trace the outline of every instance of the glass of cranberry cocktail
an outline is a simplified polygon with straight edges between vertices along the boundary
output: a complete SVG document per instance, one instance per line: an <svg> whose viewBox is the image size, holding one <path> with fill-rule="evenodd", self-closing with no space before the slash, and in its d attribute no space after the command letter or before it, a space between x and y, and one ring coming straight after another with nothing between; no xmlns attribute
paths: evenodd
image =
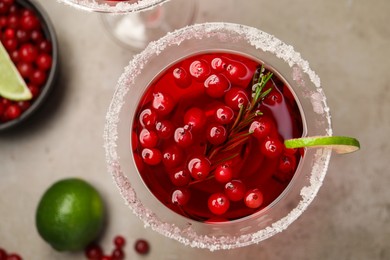
<svg viewBox="0 0 390 260"><path fill-rule="evenodd" d="M272 236L288 227L307 207L317 194L327 170L331 151L325 148L301 149L287 149L282 142L287 139L309 136L321 136L332 135L329 111L319 78L293 48L270 35L257 29L241 25L225 23L205 23L191 26L175 31L152 43L129 63L119 81L106 117L105 144L108 169L126 202L137 216L148 226L162 234L188 245L213 250L234 248L257 243Z"/></svg>

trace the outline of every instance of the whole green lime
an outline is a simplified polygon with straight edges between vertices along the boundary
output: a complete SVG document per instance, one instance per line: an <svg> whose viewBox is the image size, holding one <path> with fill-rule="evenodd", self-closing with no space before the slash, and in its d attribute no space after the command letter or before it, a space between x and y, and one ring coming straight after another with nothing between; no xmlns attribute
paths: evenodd
<svg viewBox="0 0 390 260"><path fill-rule="evenodd" d="M36 212L36 226L40 236L54 248L59 251L75 251L82 250L90 243L98 237L102 229L104 220L104 205L101 196L95 188L84 180L76 178L67 178L59 181L53 184L43 195L38 205Z"/></svg>

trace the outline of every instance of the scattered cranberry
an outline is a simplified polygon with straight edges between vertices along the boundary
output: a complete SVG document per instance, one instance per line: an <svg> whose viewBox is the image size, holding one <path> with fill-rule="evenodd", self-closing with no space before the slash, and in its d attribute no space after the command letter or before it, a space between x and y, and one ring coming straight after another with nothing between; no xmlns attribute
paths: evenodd
<svg viewBox="0 0 390 260"><path fill-rule="evenodd" d="M19 254L13 253L7 254L6 250L5 250L1 248L0 249L0 260L22 260L22 258Z"/></svg>
<svg viewBox="0 0 390 260"><path fill-rule="evenodd" d="M134 247L137 253L144 255L148 253L150 249L149 243L146 240L142 239L138 239L135 243Z"/></svg>
<svg viewBox="0 0 390 260"><path fill-rule="evenodd" d="M118 248L123 248L126 242L125 238L122 236L119 235L115 237L114 240L114 245Z"/></svg>
<svg viewBox="0 0 390 260"><path fill-rule="evenodd" d="M216 215L221 215L225 213L229 208L230 206L230 202L228 198L225 194L221 193L215 193L211 195L208 200L208 207L211 212Z"/></svg>
<svg viewBox="0 0 390 260"><path fill-rule="evenodd" d="M122 249L120 248L115 248L113 251L111 256L112 260L120 260L124 259L125 255Z"/></svg>
<svg viewBox="0 0 390 260"><path fill-rule="evenodd" d="M93 260L100 260L102 258L103 254L102 248L98 245L94 244L90 245L85 249L85 255L88 259Z"/></svg>
<svg viewBox="0 0 390 260"><path fill-rule="evenodd" d="M0 260L5 260L7 256L7 254L5 250L1 248L0 249Z"/></svg>

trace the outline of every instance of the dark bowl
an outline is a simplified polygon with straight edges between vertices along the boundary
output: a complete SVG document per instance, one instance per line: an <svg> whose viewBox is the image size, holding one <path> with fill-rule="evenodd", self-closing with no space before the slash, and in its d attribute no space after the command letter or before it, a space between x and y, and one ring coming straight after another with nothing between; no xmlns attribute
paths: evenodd
<svg viewBox="0 0 390 260"><path fill-rule="evenodd" d="M26 110L17 118L13 120L5 122L0 122L0 132L8 130L20 126L37 112L40 107L44 104L55 86L59 71L58 43L56 34L53 26L47 14L43 8L40 4L33 0L14 0L17 4L23 7L34 10L36 15L39 19L41 24L42 30L45 38L50 40L52 45L52 65L48 73L46 83L40 88L40 92L36 99L32 101L31 106Z"/></svg>

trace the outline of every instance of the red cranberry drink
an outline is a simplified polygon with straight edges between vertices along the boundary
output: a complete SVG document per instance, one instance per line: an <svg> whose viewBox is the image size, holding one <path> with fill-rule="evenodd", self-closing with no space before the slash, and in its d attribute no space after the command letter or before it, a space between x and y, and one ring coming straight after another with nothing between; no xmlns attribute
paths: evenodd
<svg viewBox="0 0 390 260"><path fill-rule="evenodd" d="M330 150L324 148L300 149L286 149L284 141L309 136L327 136L332 134L329 112L319 79L309 66L293 48L272 36L257 29L235 24L210 23L190 26L171 33L150 45L130 62L121 77L106 117L105 142L108 168L123 197L135 214L154 230L187 245L213 250L234 248L257 243L287 228L307 207L316 195L325 175L330 157Z"/></svg>
<svg viewBox="0 0 390 260"><path fill-rule="evenodd" d="M169 67L158 76L146 90L138 106L134 121L132 138L134 155L139 172L150 191L164 204L179 214L200 221L226 221L245 217L264 208L274 201L286 188L294 173L301 156L301 151L284 148L283 140L302 136L303 127L300 112L291 90L283 80L273 73L264 69L264 64L240 54L214 52L198 54L185 58Z"/></svg>

